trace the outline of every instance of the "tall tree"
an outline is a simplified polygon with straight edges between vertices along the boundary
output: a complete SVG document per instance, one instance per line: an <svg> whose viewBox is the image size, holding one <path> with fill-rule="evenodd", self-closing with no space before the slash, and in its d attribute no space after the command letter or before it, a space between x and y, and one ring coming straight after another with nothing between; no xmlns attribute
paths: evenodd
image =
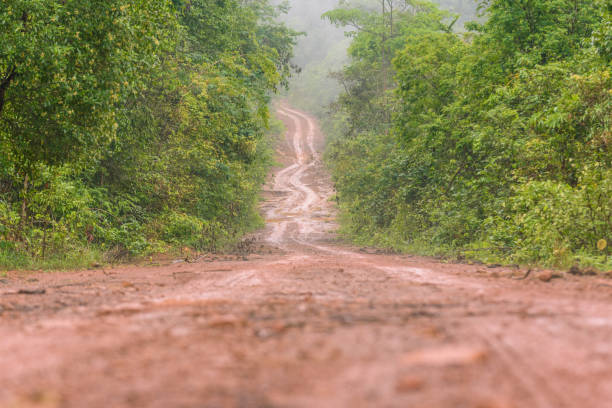
<svg viewBox="0 0 612 408"><path fill-rule="evenodd" d="M73 0L64 1L6 0L0 11L0 37L0 136L11 149L23 169L31 168L37 163L58 164L77 159L81 154L96 155L102 151L101 147L116 137L115 104L127 94L138 91L138 74L157 62L156 48L161 41L157 38L174 19L165 2L111 0L106 2Z"/></svg>

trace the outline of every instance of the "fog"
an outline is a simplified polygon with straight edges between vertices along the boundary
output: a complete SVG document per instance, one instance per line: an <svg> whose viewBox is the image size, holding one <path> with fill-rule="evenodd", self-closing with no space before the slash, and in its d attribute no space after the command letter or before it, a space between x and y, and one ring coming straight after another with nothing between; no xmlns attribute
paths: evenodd
<svg viewBox="0 0 612 408"><path fill-rule="evenodd" d="M329 77L329 73L340 70L348 59L346 51L351 41L344 34L344 29L336 27L321 18L322 14L337 7L339 0L290 0L290 12L281 18L292 28L305 33L300 39L295 50L295 57L293 62L302 70L292 78L290 90L287 96L294 104L315 113L321 113L336 97L340 91L340 85L334 80Z"/></svg>
<svg viewBox="0 0 612 408"><path fill-rule="evenodd" d="M293 61L302 71L295 74L291 82L290 90L286 96L293 104L316 114L322 113L341 91L340 85L334 80L329 77L330 73L341 69L348 59L346 52L351 40L345 36L345 28L338 28L321 18L322 14L339 6L340 0L289 0L290 11L280 18L292 28L305 33L300 39L295 50L295 57ZM455 28L462 31L464 22L475 19L478 0L433 0L443 8L460 16ZM363 5L371 4L374 9L378 10L380 0L352 0L353 5L358 2Z"/></svg>

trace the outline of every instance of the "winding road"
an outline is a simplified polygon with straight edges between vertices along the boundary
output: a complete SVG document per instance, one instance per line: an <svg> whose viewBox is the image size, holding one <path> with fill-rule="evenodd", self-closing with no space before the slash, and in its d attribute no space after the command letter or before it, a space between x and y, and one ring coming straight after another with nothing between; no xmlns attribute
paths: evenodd
<svg viewBox="0 0 612 408"><path fill-rule="evenodd" d="M524 279L525 271L511 268L448 263L405 255L391 255L343 244L337 239L332 184L319 156L325 142L316 121L307 114L282 104L277 113L288 129L278 148L279 166L265 187L262 209L268 226L254 236L250 254L210 255L193 262L168 261L164 263L65 273L10 273L0 281L0 407L296 407L535 408L612 407L612 280L556 273L551 281L535 273Z"/></svg>

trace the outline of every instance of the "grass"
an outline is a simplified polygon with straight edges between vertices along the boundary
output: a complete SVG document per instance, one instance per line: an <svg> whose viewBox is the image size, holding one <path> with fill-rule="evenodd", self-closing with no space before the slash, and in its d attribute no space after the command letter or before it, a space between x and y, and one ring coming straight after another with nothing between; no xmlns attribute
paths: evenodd
<svg viewBox="0 0 612 408"><path fill-rule="evenodd" d="M340 235L349 242L357 245L366 246L407 254L432 257L450 260L458 260L468 262L479 262L487 264L518 265L533 267L561 269L568 269L575 265L582 269L594 269L601 272L612 272L612 257L607 255L603 252L599 256L588 253L567 253L550 260L525 259L519 258L518 254L491 250L486 243L474 244L470 247L460 249L447 246L436 245L423 239L417 239L411 242L405 242L393 236L392 232L386 231L371 233L358 234L346 227L351 223L341 213L340 218L341 228Z"/></svg>
<svg viewBox="0 0 612 408"><path fill-rule="evenodd" d="M44 258L33 256L13 248L6 248L0 248L0 270L6 271L11 270L42 270L46 271L55 270L67 270L84 269L103 262L103 253L94 248L82 249L60 254L53 254Z"/></svg>

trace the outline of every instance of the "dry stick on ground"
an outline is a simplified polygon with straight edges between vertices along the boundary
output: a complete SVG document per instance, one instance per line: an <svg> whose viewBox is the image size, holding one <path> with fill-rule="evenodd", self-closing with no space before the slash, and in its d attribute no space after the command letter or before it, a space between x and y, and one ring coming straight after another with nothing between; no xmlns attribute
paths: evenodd
<svg viewBox="0 0 612 408"><path fill-rule="evenodd" d="M513 278L516 280L524 280L528 278L532 271L531 269L528 269L524 276L517 278Z"/></svg>
<svg viewBox="0 0 612 408"><path fill-rule="evenodd" d="M2 296L13 295L41 295L46 294L46 289L21 289L17 291L6 292L1 294Z"/></svg>

